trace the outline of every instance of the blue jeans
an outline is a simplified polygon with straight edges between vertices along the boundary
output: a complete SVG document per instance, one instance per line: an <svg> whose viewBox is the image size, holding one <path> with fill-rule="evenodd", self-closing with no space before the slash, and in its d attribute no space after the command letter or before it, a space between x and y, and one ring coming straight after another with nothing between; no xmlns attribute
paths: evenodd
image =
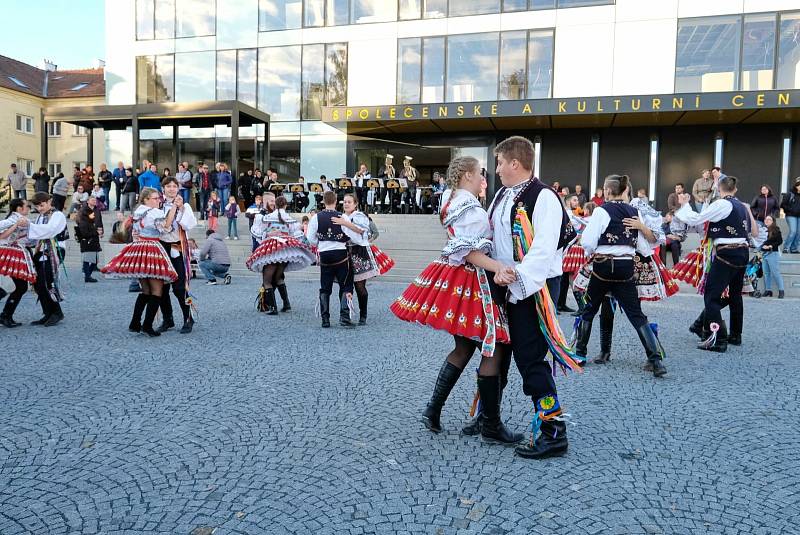
<svg viewBox="0 0 800 535"><path fill-rule="evenodd" d="M108 184L101 186L104 193L105 194L104 199L104 203L106 206L106 210L110 210L111 204L110 192L111 190L111 183L108 183Z"/></svg>
<svg viewBox="0 0 800 535"><path fill-rule="evenodd" d="M185 204L189 205L190 203L190 190L186 189L183 189L179 191L179 192L184 201Z"/></svg>
<svg viewBox="0 0 800 535"><path fill-rule="evenodd" d="M763 253L763 259L762 266L764 274L765 287L765 291L771 290L771 282L774 280L779 291L784 291L784 283L779 264L780 258L780 254L776 251L771 251Z"/></svg>
<svg viewBox="0 0 800 535"><path fill-rule="evenodd" d="M207 214L206 210L210 196L210 190L206 191L201 189L199 196L200 196L200 206L198 206L198 210L200 213L201 219L207 219Z"/></svg>
<svg viewBox="0 0 800 535"><path fill-rule="evenodd" d="M225 207L227 205L229 196L230 196L230 187L225 187L227 188L219 188L218 190L218 194L220 198L221 206Z"/></svg>
<svg viewBox="0 0 800 535"><path fill-rule="evenodd" d="M786 216L786 220L789 227L789 234L784 244L784 250L788 250L792 252L797 252L800 248L800 216Z"/></svg>
<svg viewBox="0 0 800 535"><path fill-rule="evenodd" d="M228 218L228 238L238 238L237 218L233 217L234 218Z"/></svg>
<svg viewBox="0 0 800 535"><path fill-rule="evenodd" d="M210 281L216 280L215 277L224 277L228 272L231 265L219 264L207 259L199 262L198 265L205 277Z"/></svg>

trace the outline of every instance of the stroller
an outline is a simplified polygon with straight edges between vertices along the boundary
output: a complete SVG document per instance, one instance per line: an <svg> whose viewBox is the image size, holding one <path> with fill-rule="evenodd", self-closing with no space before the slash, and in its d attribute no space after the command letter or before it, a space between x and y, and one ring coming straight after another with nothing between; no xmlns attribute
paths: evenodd
<svg viewBox="0 0 800 535"><path fill-rule="evenodd" d="M757 251L749 261L745 269L745 281L743 293L747 292L749 286L753 288L750 292L752 297L757 298L761 297L761 293L757 288L759 279L763 277L762 258L762 254Z"/></svg>

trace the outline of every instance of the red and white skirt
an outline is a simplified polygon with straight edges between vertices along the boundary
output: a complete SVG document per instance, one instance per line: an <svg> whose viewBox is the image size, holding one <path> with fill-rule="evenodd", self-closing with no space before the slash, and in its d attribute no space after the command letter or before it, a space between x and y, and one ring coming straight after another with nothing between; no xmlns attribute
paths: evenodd
<svg viewBox="0 0 800 535"><path fill-rule="evenodd" d="M486 295L482 292L478 272L475 267L469 264L461 265L450 265L443 259L432 262L393 303L390 309L399 319L445 331L453 335L460 336L473 340L486 342L488 331L486 304L493 320L495 336L491 342L509 343L510 339L507 320L503 311L492 300L490 295Z"/></svg>
<svg viewBox="0 0 800 535"><path fill-rule="evenodd" d="M121 279L142 279L146 278L159 279L169 283L174 282L179 278L167 253L157 238L140 238L127 245L104 266L99 270L110 278Z"/></svg>
<svg viewBox="0 0 800 535"><path fill-rule="evenodd" d="M572 244L567 251L564 256L562 263L562 272L567 273L578 272L584 264L586 264L587 260L585 252L582 246L578 244Z"/></svg>
<svg viewBox="0 0 800 535"><path fill-rule="evenodd" d="M246 261L247 269L260 274L266 265L287 263L286 271L294 271L303 269L313 264L316 260L316 251L312 246L303 240L286 235L269 236L255 249Z"/></svg>
<svg viewBox="0 0 800 535"><path fill-rule="evenodd" d="M702 250L699 247L691 252L678 263L674 265L671 272L673 277L678 280L682 281L696 287L700 284L704 274L704 260Z"/></svg>
<svg viewBox="0 0 800 535"><path fill-rule="evenodd" d="M375 245L370 245L371 250L377 264L380 276L385 274L394 267L395 261L386 254Z"/></svg>
<svg viewBox="0 0 800 535"><path fill-rule="evenodd" d="M36 280L36 271L32 259L28 250L19 245L14 244L12 245L0 245L0 276L5 276L26 281L33 284Z"/></svg>

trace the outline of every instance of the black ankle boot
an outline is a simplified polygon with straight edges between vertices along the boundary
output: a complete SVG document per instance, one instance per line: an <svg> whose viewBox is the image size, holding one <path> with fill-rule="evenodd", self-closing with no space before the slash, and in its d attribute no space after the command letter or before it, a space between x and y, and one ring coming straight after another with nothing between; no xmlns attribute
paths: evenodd
<svg viewBox="0 0 800 535"><path fill-rule="evenodd" d="M440 420L442 408L449 395L461 374L462 370L445 360L439 371L434 388L431 399L428 404L422 415L422 422L426 428L435 433L438 433L442 431Z"/></svg>
<svg viewBox="0 0 800 535"><path fill-rule="evenodd" d="M541 425L541 432L539 436L524 444L518 445L514 451L515 455L529 459L541 459L545 458L565 455L568 449L568 442L566 434L566 423L559 421L544 421Z"/></svg>
<svg viewBox="0 0 800 535"><path fill-rule="evenodd" d="M502 397L501 376L491 376L487 377L478 375L478 387L480 394L483 418L481 429L481 437L484 442L500 444L515 444L521 441L525 436L520 433L514 433L507 429L503 423L500 416L501 408L500 406Z"/></svg>
<svg viewBox="0 0 800 535"><path fill-rule="evenodd" d="M142 328L142 315L148 303L148 296L143 294L139 294L135 302L132 318L128 328L129 332L140 333Z"/></svg>
<svg viewBox="0 0 800 535"><path fill-rule="evenodd" d="M13 320L13 315L21 299L12 296L8 298L2 312L0 315L0 325L10 328L21 326L22 324Z"/></svg>
<svg viewBox="0 0 800 535"><path fill-rule="evenodd" d="M359 319L358 326L365 326L367 323L368 297L368 294L361 295L357 293L357 296L359 308Z"/></svg>
<svg viewBox="0 0 800 535"><path fill-rule="evenodd" d="M731 334L733 333L729 334L727 342L729 345L740 346L742 345L742 338L741 334Z"/></svg>
<svg viewBox="0 0 800 535"><path fill-rule="evenodd" d="M331 326L330 321L330 294L320 291L319 298L321 319L323 328L328 328Z"/></svg>
<svg viewBox="0 0 800 535"><path fill-rule="evenodd" d="M291 310L291 305L288 298L288 292L285 283L277 286L278 291L282 300L283 305L280 312L287 312Z"/></svg>
<svg viewBox="0 0 800 535"><path fill-rule="evenodd" d="M147 300L145 316L141 331L151 337L156 337L160 336L160 332L153 330L153 324L160 305L160 296L148 295Z"/></svg>
<svg viewBox="0 0 800 535"><path fill-rule="evenodd" d="M648 363L652 365L652 372L655 377L661 377L667 373L667 371L663 364L663 359L665 355L664 350L650 325L646 324L636 329L637 333L644 348L647 356Z"/></svg>
<svg viewBox="0 0 800 535"><path fill-rule="evenodd" d="M185 320L183 325L179 331L180 334L188 334L192 332L193 326L195 322L190 313Z"/></svg>
<svg viewBox="0 0 800 535"><path fill-rule="evenodd" d="M699 349L714 352L723 353L727 351L728 343L728 333L726 325L724 321L719 322L719 328L716 334L716 338L714 343L708 345L703 342L696 347ZM707 339L711 336L711 332L709 330L708 335L705 339Z"/></svg>
<svg viewBox="0 0 800 535"><path fill-rule="evenodd" d="M346 327L354 327L355 325L350 318L350 310L348 304L348 299L346 294L342 294L340 298L340 325Z"/></svg>
<svg viewBox="0 0 800 535"><path fill-rule="evenodd" d="M266 288L264 298L266 302L266 315L278 315L278 312L275 295L275 288Z"/></svg>
<svg viewBox="0 0 800 535"><path fill-rule="evenodd" d="M576 328L576 336L575 351L577 355L585 358L588 352L587 348L590 336L591 336L592 321L581 318Z"/></svg>

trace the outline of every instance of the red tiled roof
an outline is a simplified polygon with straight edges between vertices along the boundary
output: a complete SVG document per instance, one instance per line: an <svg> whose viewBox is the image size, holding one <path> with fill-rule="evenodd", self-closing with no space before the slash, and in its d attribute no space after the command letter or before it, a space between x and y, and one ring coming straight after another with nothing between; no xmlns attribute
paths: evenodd
<svg viewBox="0 0 800 535"><path fill-rule="evenodd" d="M0 55L0 86L12 90L43 98L60 98L101 96L105 95L104 69L87 69L46 71L11 58ZM22 83L24 87L16 83L12 78Z"/></svg>

